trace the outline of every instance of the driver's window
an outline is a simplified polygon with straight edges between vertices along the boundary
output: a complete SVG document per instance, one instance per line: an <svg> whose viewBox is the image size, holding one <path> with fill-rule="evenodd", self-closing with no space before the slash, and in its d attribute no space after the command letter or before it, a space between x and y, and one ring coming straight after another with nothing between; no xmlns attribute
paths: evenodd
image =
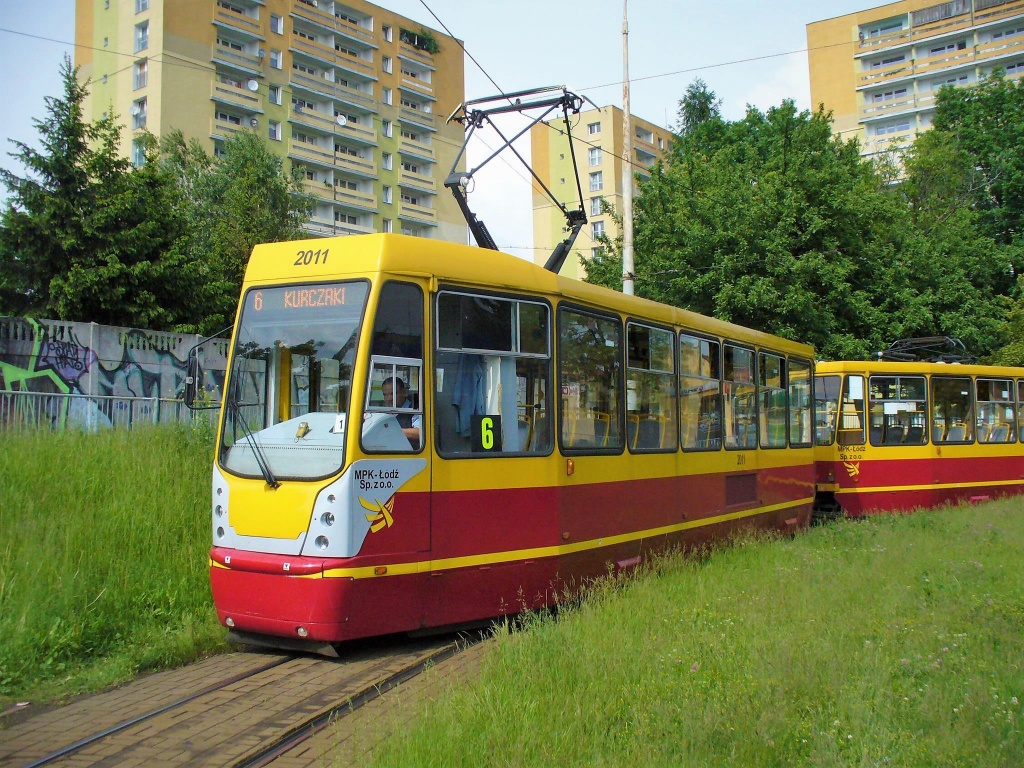
<svg viewBox="0 0 1024 768"><path fill-rule="evenodd" d="M417 285L391 281L382 288L373 330L369 379L367 385L362 440L364 450L372 452L413 452L421 450L423 445L423 326L423 293Z"/></svg>

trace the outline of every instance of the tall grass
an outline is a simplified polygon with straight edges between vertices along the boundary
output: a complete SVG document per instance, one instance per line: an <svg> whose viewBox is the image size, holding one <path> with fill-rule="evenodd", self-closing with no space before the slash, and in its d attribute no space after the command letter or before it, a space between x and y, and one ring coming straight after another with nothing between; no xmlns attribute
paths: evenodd
<svg viewBox="0 0 1024 768"><path fill-rule="evenodd" d="M53 696L121 681L141 669L155 668L200 656L224 642L212 608L208 582L207 555L210 539L208 505L212 438L207 428L153 427L129 431L113 430L96 433L43 431L3 435L0 441L0 697Z"/></svg>
<svg viewBox="0 0 1024 768"><path fill-rule="evenodd" d="M744 541L701 558L668 558L633 582L605 585L559 619L536 619L523 632L501 635L477 682L451 689L418 711L415 727L377 722L371 727L395 732L374 757L377 766L623 766L1019 766L1024 763L1024 631L1024 502L1011 500L986 505L850 522L818 528L790 540Z"/></svg>

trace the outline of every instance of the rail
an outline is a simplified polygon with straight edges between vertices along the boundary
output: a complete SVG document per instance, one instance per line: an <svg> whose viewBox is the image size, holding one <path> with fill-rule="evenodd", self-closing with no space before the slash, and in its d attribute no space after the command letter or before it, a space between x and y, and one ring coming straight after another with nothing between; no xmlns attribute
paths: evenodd
<svg viewBox="0 0 1024 768"><path fill-rule="evenodd" d="M98 430L112 428L130 428L142 424L189 423L198 420L216 423L218 408L193 412L180 400L169 398L89 395L73 393L44 393L21 391L0 391L0 430L24 431L41 428Z"/></svg>

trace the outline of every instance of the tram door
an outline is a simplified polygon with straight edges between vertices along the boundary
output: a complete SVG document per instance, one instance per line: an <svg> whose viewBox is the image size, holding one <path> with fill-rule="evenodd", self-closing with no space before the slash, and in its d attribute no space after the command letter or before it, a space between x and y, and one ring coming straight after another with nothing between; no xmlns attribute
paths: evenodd
<svg viewBox="0 0 1024 768"><path fill-rule="evenodd" d="M424 295L420 285L390 280L381 289L372 328L368 379L361 428L361 446L365 455L359 481L369 483L366 496L359 497L372 523L365 551L398 555L430 551L431 544L431 488L430 453L427 449L425 424L430 412L424 364Z"/></svg>

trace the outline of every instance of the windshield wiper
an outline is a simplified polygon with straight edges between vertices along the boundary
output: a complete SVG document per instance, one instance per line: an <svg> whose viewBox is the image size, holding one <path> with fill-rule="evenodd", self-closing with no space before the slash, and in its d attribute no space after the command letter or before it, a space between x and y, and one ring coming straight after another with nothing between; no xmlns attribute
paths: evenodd
<svg viewBox="0 0 1024 768"><path fill-rule="evenodd" d="M269 463L258 442L242 415L236 397L226 398L230 404L232 414L237 424L240 424L247 442L252 451L267 485L272 488L277 488L280 484L272 472Z"/></svg>

